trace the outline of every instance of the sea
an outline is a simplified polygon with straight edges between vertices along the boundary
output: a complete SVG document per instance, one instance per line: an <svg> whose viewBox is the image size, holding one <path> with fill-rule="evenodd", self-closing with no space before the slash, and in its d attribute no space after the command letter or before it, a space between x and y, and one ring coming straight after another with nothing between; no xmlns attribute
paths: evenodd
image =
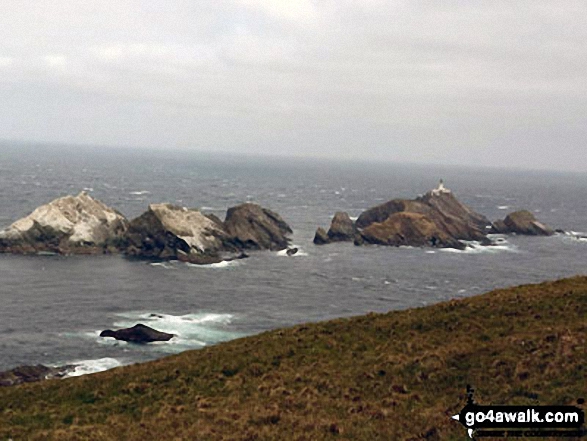
<svg viewBox="0 0 587 441"><path fill-rule="evenodd" d="M494 289L587 273L587 196L587 174L495 169L480 163L478 167L396 164L374 158L370 161L241 156L184 151L10 144L0 144L0 229L58 197L85 191L132 219L146 210L149 203L169 202L224 217L227 208L249 200L278 212L293 229L292 243L300 252L290 258L283 252L253 252L249 259L203 266L175 262L153 263L116 256L24 256L0 254L0 372L21 365L77 365L71 375L80 375L165 356L300 323L417 307L480 294ZM460 200L494 221L517 209L530 209L541 221L570 233L549 237L495 236L498 246L484 247L474 244L466 250L371 246L358 247L346 242L316 247L312 242L317 226L328 227L335 211L346 211L355 218L365 209L395 198L413 198L435 187L441 178ZM132 326L139 323L178 335L169 342L139 345L98 337L101 330Z"/></svg>

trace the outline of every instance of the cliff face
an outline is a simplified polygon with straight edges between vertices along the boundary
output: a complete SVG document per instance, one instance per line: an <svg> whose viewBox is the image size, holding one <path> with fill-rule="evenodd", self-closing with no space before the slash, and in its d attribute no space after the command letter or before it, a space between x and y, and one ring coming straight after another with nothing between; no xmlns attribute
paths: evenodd
<svg viewBox="0 0 587 441"><path fill-rule="evenodd" d="M94 199L83 191L78 196L68 196L60 198L38 208L26 217L17 221L6 229L0 232L0 252L23 253L53 252L62 254L115 252L118 240L124 235L129 223L124 216L101 202Z"/></svg>

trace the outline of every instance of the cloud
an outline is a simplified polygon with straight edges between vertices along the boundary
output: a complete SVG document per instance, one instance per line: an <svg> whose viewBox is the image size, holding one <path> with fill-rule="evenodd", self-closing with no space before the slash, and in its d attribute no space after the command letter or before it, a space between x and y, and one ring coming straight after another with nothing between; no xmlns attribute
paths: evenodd
<svg viewBox="0 0 587 441"><path fill-rule="evenodd" d="M0 98L5 104L0 111L0 138L124 145L175 146L268 153L276 151L302 155L371 155L392 160L475 162L480 158L496 165L579 167L573 157L582 152L587 128L584 109L587 104L585 3L573 0L557 3L535 0L480 2L405 0L392 3L378 0L303 1L239 0L151 2L106 0L90 4L66 0L51 3L5 0L0 5ZM43 111L52 113L53 129L36 116ZM554 145L559 153L552 162L540 159ZM526 154L511 155L517 147Z"/></svg>
<svg viewBox="0 0 587 441"><path fill-rule="evenodd" d="M259 11L273 18L297 21L311 21L317 18L318 12L318 8L311 0L297 0L293 1L289 0L238 0L238 4L242 5L248 8Z"/></svg>

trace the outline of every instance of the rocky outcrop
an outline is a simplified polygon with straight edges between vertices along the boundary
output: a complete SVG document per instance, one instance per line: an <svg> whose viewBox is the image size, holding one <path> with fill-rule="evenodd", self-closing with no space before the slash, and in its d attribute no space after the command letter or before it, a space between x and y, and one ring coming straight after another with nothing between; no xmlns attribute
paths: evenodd
<svg viewBox="0 0 587 441"><path fill-rule="evenodd" d="M125 253L130 256L154 259L176 259L196 263L213 263L222 261L220 253L228 249L227 243L228 237L222 225L197 210L168 204L152 204L145 213L130 222L125 238L126 242Z"/></svg>
<svg viewBox="0 0 587 441"><path fill-rule="evenodd" d="M346 212L336 212L332 220L330 228L327 234L330 242L343 241L353 241L355 234L355 227L354 223Z"/></svg>
<svg viewBox="0 0 587 441"><path fill-rule="evenodd" d="M491 230L492 233L508 234L514 234L540 236L550 236L554 234L554 230L548 226L538 221L532 213L526 210L521 210L508 214L504 220L499 220L493 223Z"/></svg>
<svg viewBox="0 0 587 441"><path fill-rule="evenodd" d="M318 229L315 234L314 243L318 245L336 242L353 241L355 238L356 231L354 223L346 212L336 212L332 220L328 232L326 232L321 228Z"/></svg>
<svg viewBox="0 0 587 441"><path fill-rule="evenodd" d="M412 212L400 212L392 215L382 222L375 222L369 225L360 232L360 235L355 242L357 245L366 244L375 244L393 246L431 246L431 247L464 249L465 245L456 238L452 236L443 226L424 214Z"/></svg>
<svg viewBox="0 0 587 441"><path fill-rule="evenodd" d="M234 247L240 249L263 250L282 250L288 247L289 240L288 236L292 231L288 224L276 213L260 206L256 204L249 203L245 203L235 207L229 208L224 223L224 227L229 239L228 243Z"/></svg>
<svg viewBox="0 0 587 441"><path fill-rule="evenodd" d="M491 225L490 221L482 215L475 212L457 200L451 191L442 187L442 189L435 189L414 200L408 200L396 199L372 208L362 213L357 220L356 225L358 229L363 230L373 224L382 223L391 217L399 213L410 213L419 214L436 226L436 230L443 233L442 237L451 237L455 240L485 241L487 227ZM409 222L410 218L402 217L400 223ZM445 240L437 240L436 243L443 244ZM391 223L398 225L398 220ZM415 242L419 242L418 238L414 237ZM435 242L431 236L430 243ZM420 219L418 216L411 219Z"/></svg>
<svg viewBox="0 0 587 441"><path fill-rule="evenodd" d="M114 331L112 330L105 330L101 332L100 337L110 337L127 342L138 343L146 343L158 341L168 341L175 336L174 335L156 330L143 324L138 324L130 328L125 328Z"/></svg>
<svg viewBox="0 0 587 441"><path fill-rule="evenodd" d="M248 257L242 250L279 250L287 248L289 240L287 235L293 231L278 214L255 204L247 203L228 209L224 223L215 215L205 215L197 210L166 204L154 204L143 214L130 222L125 238L125 251L127 255L145 258L166 260L175 259L192 263L207 264L238 258Z"/></svg>
<svg viewBox="0 0 587 441"><path fill-rule="evenodd" d="M38 208L26 217L15 222L11 226L0 232L0 252L31 254L42 252L49 252L61 254L88 254L105 253L117 251L120 241L128 226L128 222L124 216L82 191L78 196L68 196L60 198Z"/></svg>
<svg viewBox="0 0 587 441"><path fill-rule="evenodd" d="M462 241L479 241L483 243L489 243L485 233L490 224L489 220L460 202L441 182L439 187L413 200L395 199L369 209L362 213L354 224L346 213L337 212L327 233L319 227L314 238L314 244L324 244L336 241L345 241L354 240L355 245L376 244L394 246L419 246L448 247L462 249L466 246Z"/></svg>
<svg viewBox="0 0 587 441"><path fill-rule="evenodd" d="M314 244L318 245L322 245L330 243L328 236L328 235L325 229L321 227L319 227L316 231L313 241Z"/></svg>
<svg viewBox="0 0 587 441"><path fill-rule="evenodd" d="M59 367L49 367L42 365L37 365L35 366L20 366L5 372L0 372L0 386L12 386L24 383L34 382L54 378L62 378L70 372L74 370L76 366L70 365Z"/></svg>

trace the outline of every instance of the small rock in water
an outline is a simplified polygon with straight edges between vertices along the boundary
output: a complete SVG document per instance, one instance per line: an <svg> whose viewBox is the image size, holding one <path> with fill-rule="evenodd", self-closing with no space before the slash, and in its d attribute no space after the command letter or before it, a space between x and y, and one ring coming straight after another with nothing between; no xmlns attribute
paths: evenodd
<svg viewBox="0 0 587 441"><path fill-rule="evenodd" d="M101 332L100 337L112 337L119 340L135 343L147 343L157 341L169 341L175 335L159 331L142 324L138 324L132 327L120 329L116 331L110 330L105 330Z"/></svg>
<svg viewBox="0 0 587 441"><path fill-rule="evenodd" d="M296 254L299 250L300 249L293 247L295 248L288 248L286 252L287 256L292 256Z"/></svg>

